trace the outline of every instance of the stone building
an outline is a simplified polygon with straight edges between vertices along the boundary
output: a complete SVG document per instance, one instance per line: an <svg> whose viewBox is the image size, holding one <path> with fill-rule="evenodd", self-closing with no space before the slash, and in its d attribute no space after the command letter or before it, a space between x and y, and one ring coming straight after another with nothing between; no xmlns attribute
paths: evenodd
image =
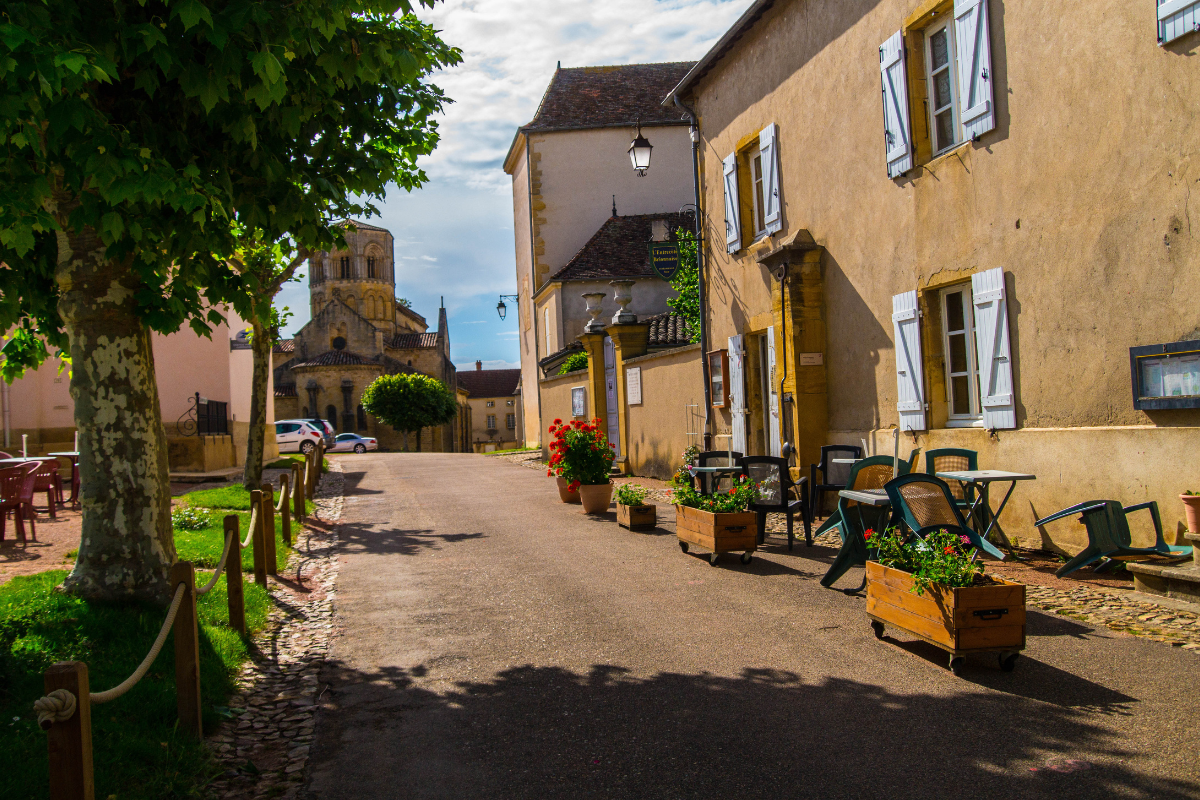
<svg viewBox="0 0 1200 800"><path fill-rule="evenodd" d="M522 408L520 403L521 383L521 369L483 370L481 361L476 361L476 371L463 371L458 374L459 389L469 393L468 402L471 409L471 424L468 434L469 447L475 452L486 452L517 447L524 441L524 429Z"/></svg>
<svg viewBox="0 0 1200 800"><path fill-rule="evenodd" d="M377 438L382 449L404 449L405 434L379 422L362 410L361 393L375 379L383 374L422 373L441 381L459 396L460 419L446 425L423 430L418 441L409 435L409 449L450 453L463 449L463 418L468 412L464 398L457 391L456 369L451 361L446 308L439 309L437 329L429 332L426 319L395 298L394 239L388 230L355 221L346 231L346 249L318 253L308 262L312 319L291 338L276 344L273 353L276 418L324 418L340 432L358 432Z"/></svg>

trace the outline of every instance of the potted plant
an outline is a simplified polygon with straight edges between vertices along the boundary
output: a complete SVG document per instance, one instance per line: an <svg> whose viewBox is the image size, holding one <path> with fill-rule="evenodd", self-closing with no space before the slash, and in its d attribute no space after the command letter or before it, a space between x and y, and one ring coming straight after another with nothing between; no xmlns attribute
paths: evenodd
<svg viewBox="0 0 1200 800"><path fill-rule="evenodd" d="M758 484L744 477L737 480L728 491L709 495L698 494L691 486L679 486L672 491L672 499L675 505L677 536L681 550L687 554L691 545L696 545L712 551L709 557L710 564L715 566L720 553L742 550L741 563L748 564L757 545L756 513L747 510L751 504L760 497Z"/></svg>
<svg viewBox="0 0 1200 800"><path fill-rule="evenodd" d="M1200 494L1189 490L1180 495L1180 497L1184 504L1186 524L1189 533L1194 534L1200 534Z"/></svg>
<svg viewBox="0 0 1200 800"><path fill-rule="evenodd" d="M602 421L595 419L590 423L574 420L565 424L557 418L548 430L554 437L549 446L551 454L547 475L556 475L566 483L566 495L577 494L582 505L584 513L595 514L606 512L610 503L613 489L609 474L615 455L600 426Z"/></svg>
<svg viewBox="0 0 1200 800"><path fill-rule="evenodd" d="M959 675L965 654L976 652L998 652L1001 669L1012 671L1020 651L1025 648L1025 585L986 575L982 563L972 560L974 551L967 536L943 529L929 533L924 539L902 535L896 527L879 534L867 529L865 536L869 548L874 549L874 559L867 562L867 612L876 637L882 638L886 622L948 652L952 673Z"/></svg>
<svg viewBox="0 0 1200 800"><path fill-rule="evenodd" d="M616 489L617 511L617 520L619 525L630 530L651 529L656 526L656 506L644 503L649 490L639 484L623 484Z"/></svg>

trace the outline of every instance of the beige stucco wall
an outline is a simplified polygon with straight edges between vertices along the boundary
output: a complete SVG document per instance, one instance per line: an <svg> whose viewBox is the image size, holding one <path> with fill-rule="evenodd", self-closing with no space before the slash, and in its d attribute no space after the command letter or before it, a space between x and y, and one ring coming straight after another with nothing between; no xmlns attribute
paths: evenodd
<svg viewBox="0 0 1200 800"><path fill-rule="evenodd" d="M572 418L571 390L576 387L584 387L586 391L586 414L578 419L585 420L591 419L594 407L590 389L587 389L588 379L588 370L578 370L565 375L542 379L539 384L542 400L543 427L548 429L553 420L558 419L569 422ZM548 458L548 450L546 446L550 440L547 430L542 430L541 437L543 455ZM532 435L527 433L527 440Z"/></svg>
<svg viewBox="0 0 1200 800"><path fill-rule="evenodd" d="M602 313L599 320L607 326L618 311L614 298L615 288L606 280L586 281L552 282L543 289L537 300L539 313L543 315L539 320L544 319L544 309L551 308L551 319L557 319L553 340L554 344L548 352L543 346L544 342L539 344L538 357L543 358L575 341L583 332L589 318L586 312L586 302L581 295L592 292L600 292L606 295L601 301ZM666 301L677 294L665 280L654 278L638 280L632 288L632 300L627 310L637 315L639 319L669 311Z"/></svg>
<svg viewBox="0 0 1200 800"><path fill-rule="evenodd" d="M641 369L642 404L628 406L628 470L634 475L669 479L682 461L682 454L689 444L703 444L700 436L687 436L688 431L702 432L704 403L700 346L696 345L625 360L624 365L626 371L633 366Z"/></svg>
<svg viewBox="0 0 1200 800"><path fill-rule="evenodd" d="M525 435L521 410L521 395L491 397L472 397L467 401L471 409L471 425L468 449L478 452L484 452L483 444L494 444L496 449L510 448L525 440ZM489 433L486 423L488 414L495 414L497 427L493 433ZM506 415L510 413L516 414L516 427L513 431L507 428ZM487 408L488 401L495 403L493 407ZM510 401L514 402L512 406L506 405Z"/></svg>
<svg viewBox="0 0 1200 800"><path fill-rule="evenodd" d="M230 321L214 328L210 338L202 337L186 327L171 335L152 334L152 342L163 423L171 434L178 418L191 407L196 391L201 397L231 404L231 365L230 337L244 326L244 322L229 310L224 310Z"/></svg>
<svg viewBox="0 0 1200 800"><path fill-rule="evenodd" d="M1128 347L1199 337L1200 290L1194 280L1200 250L1191 230L1191 194L1200 174L1192 158L1200 127L1194 105L1200 77L1191 66L1200 38L1192 35L1162 49L1156 45L1152 9L1111 0L1067 0L1048 17L1043 4L990 3L996 129L892 182L885 174L878 46L915 10L918 3L886 0L860 4L779 2L700 83L696 104L702 120L705 224L712 241L724 241L721 159L770 122L777 123L785 226L764 248L806 228L825 249L822 268L829 440L852 440L897 422L891 297L903 291L931 289L995 266L1005 269L1018 431L998 433L998 444L981 431L934 430L917 438L926 449L955 440L980 451L981 466L1038 472L1040 480L1017 489L1011 533L1037 538L1026 517L1095 497L1159 500L1170 531L1181 516L1174 494L1200 484L1196 463L1180 457L1200 445L1200 411L1138 412L1131 407ZM732 257L709 250L711 347L716 348L770 309L770 281L750 247ZM931 425L943 424L945 397L935 312L922 322ZM1071 549L1081 540L1071 522L1046 533L1054 543ZM1067 24L1079 18L1103 19L1083 45ZM718 412L719 427L728 429L728 413ZM913 127L925 125L918 106Z"/></svg>

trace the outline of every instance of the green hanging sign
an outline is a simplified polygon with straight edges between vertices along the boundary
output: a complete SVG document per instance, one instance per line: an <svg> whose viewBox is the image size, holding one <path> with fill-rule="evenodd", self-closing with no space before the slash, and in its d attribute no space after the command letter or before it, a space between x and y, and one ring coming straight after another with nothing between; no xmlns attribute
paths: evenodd
<svg viewBox="0 0 1200 800"><path fill-rule="evenodd" d="M650 242L649 247L649 258L651 267L654 273L666 281L671 281L678 271L680 266L680 257L678 244L674 242Z"/></svg>

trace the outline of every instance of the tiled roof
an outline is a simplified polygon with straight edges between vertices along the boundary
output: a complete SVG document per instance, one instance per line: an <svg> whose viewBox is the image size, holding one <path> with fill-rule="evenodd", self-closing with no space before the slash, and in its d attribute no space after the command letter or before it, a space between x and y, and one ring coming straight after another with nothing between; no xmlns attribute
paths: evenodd
<svg viewBox="0 0 1200 800"><path fill-rule="evenodd" d="M639 320L650 325L648 345L652 347L669 347L686 345L691 343L691 331L684 317L674 312L667 312Z"/></svg>
<svg viewBox="0 0 1200 800"><path fill-rule="evenodd" d="M580 341L574 340L561 349L539 360L538 365L547 370L562 363L570 354L577 351L584 352L584 347Z"/></svg>
<svg viewBox="0 0 1200 800"><path fill-rule="evenodd" d="M294 397L298 396L297 389L295 384L287 384L283 385L275 385L274 397Z"/></svg>
<svg viewBox="0 0 1200 800"><path fill-rule="evenodd" d="M273 353L295 353L295 340L290 338L278 341L273 346Z"/></svg>
<svg viewBox="0 0 1200 800"><path fill-rule="evenodd" d="M394 349L410 349L433 348L437 347L437 332L428 332L426 333L405 333L395 335L387 346Z"/></svg>
<svg viewBox="0 0 1200 800"><path fill-rule="evenodd" d="M582 280L649 277L653 275L649 262L648 244L652 238L653 220L666 220L671 230L681 227L693 229L693 216L689 213L667 213L610 217L593 236L565 266L552 276L552 280Z"/></svg>
<svg viewBox="0 0 1200 800"><path fill-rule="evenodd" d="M354 365L377 365L377 362L347 351L330 350L307 361L293 365L290 369L296 369L308 367L341 366Z"/></svg>
<svg viewBox="0 0 1200 800"><path fill-rule="evenodd" d="M531 131L582 129L633 125L638 118L644 127L659 125L687 124L680 109L663 107L662 100L686 75L695 62L662 63L558 69L553 76L535 116L522 130Z"/></svg>
<svg viewBox="0 0 1200 800"><path fill-rule="evenodd" d="M457 373L459 386L468 390L472 397L478 398L485 397L515 396L521 373L520 369L499 369L497 370L464 370Z"/></svg>
<svg viewBox="0 0 1200 800"><path fill-rule="evenodd" d="M347 219L338 223L338 225L345 227L351 224L358 230L378 231L387 233L391 233L385 228L370 225L360 221Z"/></svg>

